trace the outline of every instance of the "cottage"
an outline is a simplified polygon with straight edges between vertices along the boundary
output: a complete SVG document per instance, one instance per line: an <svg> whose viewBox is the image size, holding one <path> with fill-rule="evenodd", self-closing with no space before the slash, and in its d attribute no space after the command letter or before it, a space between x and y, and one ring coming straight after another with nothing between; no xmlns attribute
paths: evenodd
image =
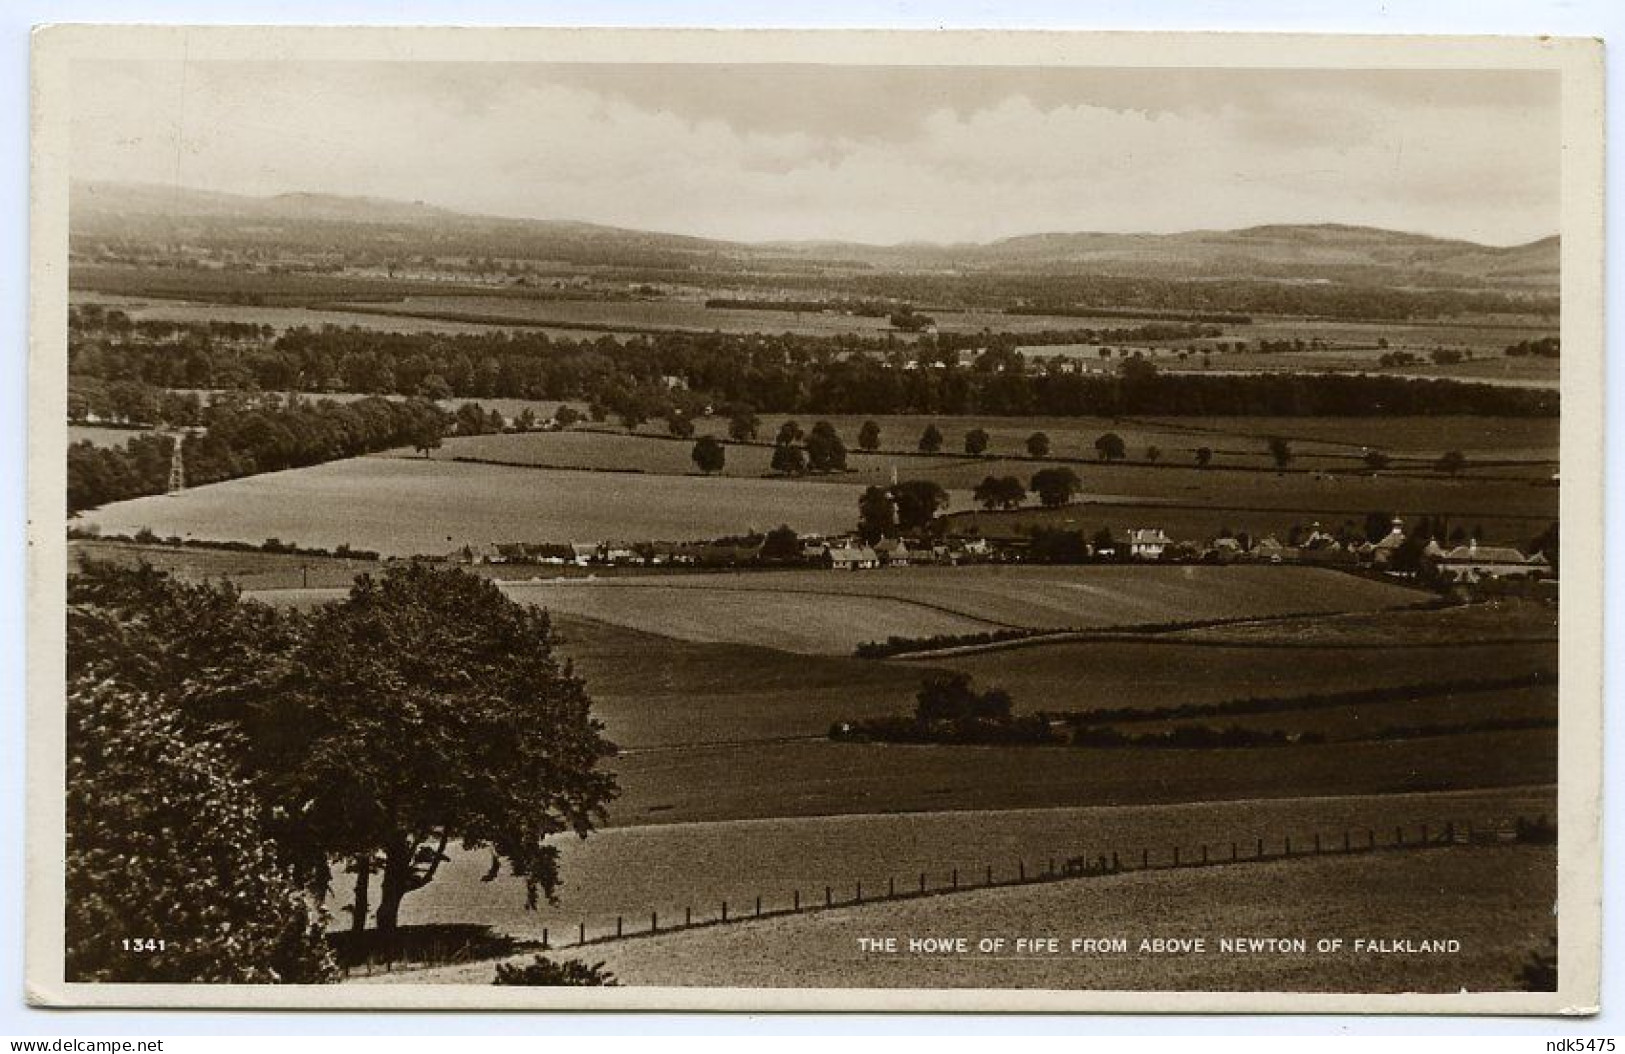
<svg viewBox="0 0 1625 1054"><path fill-rule="evenodd" d="M1442 579L1468 584L1490 579L1535 577L1549 570L1549 565L1541 555L1537 564L1534 557L1526 557L1514 547L1480 546L1475 539L1467 545L1457 547L1431 558L1431 563Z"/></svg>
<svg viewBox="0 0 1625 1054"><path fill-rule="evenodd" d="M1127 540L1130 558L1146 560L1156 560L1161 558L1165 549L1172 544L1172 539L1163 532L1161 528L1131 529L1128 533Z"/></svg>
<svg viewBox="0 0 1625 1054"><path fill-rule="evenodd" d="M1369 554L1372 565L1378 568L1385 568L1392 560L1396 551L1406 542L1402 518L1396 517L1392 521L1390 533L1373 545Z"/></svg>
<svg viewBox="0 0 1625 1054"><path fill-rule="evenodd" d="M1251 551L1252 557L1258 561L1273 563L1282 563L1286 558L1286 548L1272 535L1267 535L1255 543Z"/></svg>
<svg viewBox="0 0 1625 1054"><path fill-rule="evenodd" d="M572 542L570 546L573 562L578 566L585 567L596 561L599 556L599 547L597 543L586 543Z"/></svg>
<svg viewBox="0 0 1625 1054"><path fill-rule="evenodd" d="M874 549L867 545L855 546L844 545L828 547L827 555L831 568L837 570L853 570L872 569L879 566L879 559Z"/></svg>
<svg viewBox="0 0 1625 1054"><path fill-rule="evenodd" d="M909 565L911 557L911 553L905 542L901 539L883 538L873 546L873 550L881 566L898 567L905 567Z"/></svg>

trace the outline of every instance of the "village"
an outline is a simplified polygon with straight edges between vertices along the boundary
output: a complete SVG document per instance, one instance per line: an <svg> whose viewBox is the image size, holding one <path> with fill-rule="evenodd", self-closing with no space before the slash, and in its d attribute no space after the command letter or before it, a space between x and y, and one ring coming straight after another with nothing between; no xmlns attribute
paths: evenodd
<svg viewBox="0 0 1625 1054"><path fill-rule="evenodd" d="M1375 542L1332 533L1317 523L1293 529L1286 544L1270 533L1254 539L1245 532L1228 532L1200 543L1173 539L1161 527L1105 528L1087 540L1081 532L1054 531L991 537L969 531L867 539L857 534L834 536L798 535L786 526L759 536L686 543L594 541L563 544L499 543L460 546L445 556L448 562L464 565L525 565L588 568L632 567L709 569L763 567L823 569L840 572L861 572L924 566L1036 563L1282 564L1340 568L1422 580L1445 586L1521 585L1529 591L1555 596L1557 580L1551 561L1540 550L1526 554L1513 546L1484 544L1472 536L1450 547L1408 530L1404 518L1394 517L1388 533Z"/></svg>

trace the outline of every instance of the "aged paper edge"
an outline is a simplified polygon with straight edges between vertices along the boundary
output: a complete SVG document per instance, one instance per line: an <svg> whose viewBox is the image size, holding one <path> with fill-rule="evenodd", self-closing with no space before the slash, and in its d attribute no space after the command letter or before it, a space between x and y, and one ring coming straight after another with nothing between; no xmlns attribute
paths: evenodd
<svg viewBox="0 0 1625 1054"><path fill-rule="evenodd" d="M26 997L32 1005L67 1007L784 1011L1225 1012L1396 1014L1590 1014L1598 1011L1601 937L1603 385L1603 49L1594 39L1125 32L668 30L110 26L64 25L36 28L32 52L28 511ZM68 146L72 62L83 59L195 57L222 60L668 62L1288 68L1437 69L1550 69L1562 75L1562 340L1567 350L1561 383L1562 532L1570 566L1596 571L1569 579L1561 598L1559 772L1559 992L1549 993L1392 994L954 989L811 989L635 988L542 990L452 985L340 986L76 985L63 980L63 685L64 681L66 369Z"/></svg>

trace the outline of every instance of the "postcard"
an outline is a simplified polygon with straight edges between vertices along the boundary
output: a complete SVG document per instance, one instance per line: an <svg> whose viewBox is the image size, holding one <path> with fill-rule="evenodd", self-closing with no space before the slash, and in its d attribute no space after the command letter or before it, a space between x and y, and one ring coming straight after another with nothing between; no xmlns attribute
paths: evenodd
<svg viewBox="0 0 1625 1054"><path fill-rule="evenodd" d="M1602 544L1602 46L1597 40L1208 34L49 26L36 34L33 68L28 986L38 1005L175 1007L1594 1013L1599 999Z"/></svg>

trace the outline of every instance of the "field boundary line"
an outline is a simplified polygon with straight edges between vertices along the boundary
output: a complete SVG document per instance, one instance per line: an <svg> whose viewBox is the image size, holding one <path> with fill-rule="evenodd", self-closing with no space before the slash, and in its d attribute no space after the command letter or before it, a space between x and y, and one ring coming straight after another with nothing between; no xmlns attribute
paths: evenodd
<svg viewBox="0 0 1625 1054"><path fill-rule="evenodd" d="M631 916L615 915L612 922L584 919L555 939L550 927L543 927L541 940L531 939L498 956L453 962L383 963L384 972L425 970L511 961L539 952L565 952L661 936L862 907L976 892L1176 871L1199 871L1327 857L1369 856L1451 848L1473 849L1506 845L1556 846L1557 831L1544 814L1533 821L1521 815L1462 821L1400 823L1378 834L1378 827L1363 825L1327 831L1279 831L1245 840L1230 837L1193 846L1181 842L1129 852L1118 849L1040 857L1029 871L1024 855L1003 862L1002 871L989 862L979 870L949 867L945 882L942 869L906 874L900 886L892 874L866 897L863 882L855 880L839 887L829 884L807 890L793 889L788 905L781 894L773 907L762 894L740 901L718 900L719 910L696 915L691 904L662 924L657 909ZM370 977L376 964L370 960L349 967L345 980L364 969Z"/></svg>

